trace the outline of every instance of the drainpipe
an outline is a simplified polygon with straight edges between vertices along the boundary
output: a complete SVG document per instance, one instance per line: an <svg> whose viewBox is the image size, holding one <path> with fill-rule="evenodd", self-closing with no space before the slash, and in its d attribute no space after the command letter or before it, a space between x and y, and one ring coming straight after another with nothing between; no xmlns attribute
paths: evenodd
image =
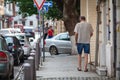
<svg viewBox="0 0 120 80"><path fill-rule="evenodd" d="M114 67L114 73L116 73L116 57L117 59L116 50L117 50L116 43L116 0L113 0L113 31L114 39L113 37L114 50L114 65L113 63ZM115 77L115 74L114 75Z"/></svg>
<svg viewBox="0 0 120 80"><path fill-rule="evenodd" d="M13 16L16 16L15 9L16 2L14 0L12 4L13 12Z"/></svg>
<svg viewBox="0 0 120 80"><path fill-rule="evenodd" d="M101 17L100 4L100 0L96 0L97 2L97 8L96 6L97 14L97 18L96 31L96 42L95 55L95 66L98 66L98 57L99 45L99 25L101 20L100 16Z"/></svg>
<svg viewBox="0 0 120 80"><path fill-rule="evenodd" d="M116 0L116 8L117 16L116 14L117 23L117 27L116 31L117 29L116 33L117 37L116 35L117 39L116 42L117 46L117 50L116 59L116 80L120 80L120 14L119 16L120 12L120 0Z"/></svg>

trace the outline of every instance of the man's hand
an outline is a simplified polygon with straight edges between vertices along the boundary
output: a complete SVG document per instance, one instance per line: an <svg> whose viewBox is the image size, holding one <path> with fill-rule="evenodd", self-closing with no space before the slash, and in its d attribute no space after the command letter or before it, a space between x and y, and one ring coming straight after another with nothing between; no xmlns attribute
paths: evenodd
<svg viewBox="0 0 120 80"><path fill-rule="evenodd" d="M91 38L93 35L93 33L91 33L90 36Z"/></svg>

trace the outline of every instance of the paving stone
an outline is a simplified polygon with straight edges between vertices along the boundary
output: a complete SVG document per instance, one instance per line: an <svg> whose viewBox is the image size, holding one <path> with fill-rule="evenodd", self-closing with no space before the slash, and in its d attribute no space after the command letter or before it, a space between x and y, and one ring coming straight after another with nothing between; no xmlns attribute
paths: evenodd
<svg viewBox="0 0 120 80"><path fill-rule="evenodd" d="M88 66L88 70L90 71L86 72L82 71L77 71L78 62L77 61L77 55L73 55L64 54L60 55L52 55L52 56L50 55L46 57L45 62L44 61L42 67L41 65L38 71L36 71L36 74L37 80L114 80L112 79L107 79L106 77L102 77L96 74L95 69L95 67L90 65L89 63ZM84 70L84 60L83 58L82 65L82 70ZM93 68L90 68L91 67Z"/></svg>

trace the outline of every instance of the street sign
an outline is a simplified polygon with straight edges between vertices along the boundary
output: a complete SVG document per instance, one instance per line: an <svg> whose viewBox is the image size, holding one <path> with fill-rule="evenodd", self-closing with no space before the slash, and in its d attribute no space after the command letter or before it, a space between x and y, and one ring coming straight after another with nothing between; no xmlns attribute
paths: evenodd
<svg viewBox="0 0 120 80"><path fill-rule="evenodd" d="M39 11L41 9L45 1L46 0L34 0L34 2L36 5Z"/></svg>
<svg viewBox="0 0 120 80"><path fill-rule="evenodd" d="M52 7L53 6L53 2L52 1L48 1L44 3L43 6Z"/></svg>
<svg viewBox="0 0 120 80"><path fill-rule="evenodd" d="M47 13L49 8L45 6L43 6L44 12Z"/></svg>
<svg viewBox="0 0 120 80"><path fill-rule="evenodd" d="M43 5L44 11L47 12L48 12L50 6L51 8L53 6L53 2L51 1L46 1Z"/></svg>

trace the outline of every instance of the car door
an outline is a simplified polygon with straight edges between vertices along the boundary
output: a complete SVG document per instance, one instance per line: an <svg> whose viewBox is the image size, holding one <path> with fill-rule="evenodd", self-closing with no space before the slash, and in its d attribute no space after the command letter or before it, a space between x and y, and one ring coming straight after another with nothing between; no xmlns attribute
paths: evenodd
<svg viewBox="0 0 120 80"><path fill-rule="evenodd" d="M56 45L60 53L66 53L71 52L71 43L70 38L68 34L63 34L59 35L56 39Z"/></svg>
<svg viewBox="0 0 120 80"><path fill-rule="evenodd" d="M16 50L17 48L19 58L22 56L24 51L23 50L21 45L19 41L15 36L14 38L14 43L16 46Z"/></svg>

